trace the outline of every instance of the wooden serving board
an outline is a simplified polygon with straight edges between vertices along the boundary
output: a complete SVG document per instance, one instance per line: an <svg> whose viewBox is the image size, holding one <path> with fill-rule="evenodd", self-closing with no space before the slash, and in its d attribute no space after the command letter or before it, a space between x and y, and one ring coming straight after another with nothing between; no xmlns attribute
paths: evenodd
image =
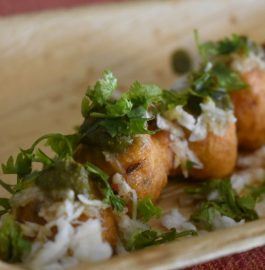
<svg viewBox="0 0 265 270"><path fill-rule="evenodd" d="M265 40L264 23L265 1L253 0L200 0L185 0L181 1L159 1L133 2L81 8L64 11L58 11L5 18L0 18L0 131L0 162L4 162L10 154L15 154L18 147L28 147L34 139L47 132L69 132L81 122L80 102L88 84L94 83L104 69L111 69L118 78L120 89L124 90L135 80L148 83L156 83L163 87L169 87L176 78L171 69L170 56L175 49L185 47L195 57L195 47L193 39L193 30L198 28L202 40L213 39L235 32L245 34L260 42ZM242 251L265 244L265 220L260 220L230 229L214 232L207 235L183 240L137 252L94 265L79 265L75 270L96 269L163 269L180 268L228 254ZM167 209L173 206L178 194L174 182L165 189L160 203ZM0 269L15 269L15 267L0 263Z"/></svg>

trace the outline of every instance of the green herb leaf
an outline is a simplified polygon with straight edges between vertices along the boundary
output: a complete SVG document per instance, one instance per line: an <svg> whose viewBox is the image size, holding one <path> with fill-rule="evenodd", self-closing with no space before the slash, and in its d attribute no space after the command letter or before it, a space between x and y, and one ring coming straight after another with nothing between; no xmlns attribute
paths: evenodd
<svg viewBox="0 0 265 270"><path fill-rule="evenodd" d="M188 99L191 94L191 93L188 88L185 90L180 91L168 90L164 90L162 94L162 110L169 110L174 108L179 105L181 105L183 106L187 104Z"/></svg>
<svg viewBox="0 0 265 270"><path fill-rule="evenodd" d="M6 213L7 213L10 208L10 202L8 198L0 198L0 208L4 209L0 211L0 216Z"/></svg>
<svg viewBox="0 0 265 270"><path fill-rule="evenodd" d="M159 87L155 85L142 84L136 80L130 88L128 92L124 93L118 100L112 100L110 94L105 98L99 98L100 102L99 102L96 94L91 95L96 91L95 89L87 92L86 97L89 97L89 100L84 100L82 107L86 119L80 129L80 133L82 134L82 142L86 144L96 145L108 151L116 151L114 146L111 150L110 146L117 145L118 140L127 141L127 143L123 144L124 148L128 146L133 141L133 137L137 134L153 134L154 131L149 130L148 124L155 116L158 107L162 100L162 91ZM96 143L94 138L98 138L100 137Z"/></svg>
<svg viewBox="0 0 265 270"><path fill-rule="evenodd" d="M241 197L233 190L230 179L221 179L219 180L214 180L203 183L200 187L191 188L186 190L186 192L195 195L201 202L198 207L191 216L191 220L199 227L203 229L209 230L213 229L213 222L216 212L224 216L227 216L237 221L239 221L243 219L248 220L254 220L258 218L257 214L254 210L257 198L251 194L246 195ZM214 191L215 193L214 199L209 199L209 194L212 194Z"/></svg>
<svg viewBox="0 0 265 270"><path fill-rule="evenodd" d="M194 96L200 97L201 101L197 99L197 103L192 105L199 107L200 102L209 96L216 104L216 105L224 109L231 109L232 106L229 94L230 92L235 91L246 88L247 86L242 80L240 76L235 72L228 67L221 63L214 63L208 62L202 65L198 71L192 73L190 77L191 93Z"/></svg>
<svg viewBox="0 0 265 270"><path fill-rule="evenodd" d="M23 234L21 229L19 225L17 224L12 216L8 215L8 216L4 217L3 222L1 225L0 230L0 259L5 261L8 262L21 262L22 258L25 254L29 253L31 248L31 243L25 239L23 238Z"/></svg>
<svg viewBox="0 0 265 270"><path fill-rule="evenodd" d="M226 89L227 92L229 92L246 88L247 86L242 80L238 73L235 72L230 69L227 68L224 64L218 63L213 66L213 68L212 72L215 77L216 75L216 78L218 82L220 88L222 88Z"/></svg>
<svg viewBox="0 0 265 270"><path fill-rule="evenodd" d="M190 220L195 223L198 227L208 230L212 230L213 226L213 222L215 215L216 211L217 211L213 205L213 204L205 202L204 202L200 204L198 208L191 216Z"/></svg>
<svg viewBox="0 0 265 270"><path fill-rule="evenodd" d="M215 56L228 55L233 53L237 53L245 55L249 53L250 49L250 45L249 41L245 36L241 36L234 33L231 37L227 38L215 42L209 41L211 42L206 42L202 44L199 44L199 50L203 58L206 59Z"/></svg>
<svg viewBox="0 0 265 270"><path fill-rule="evenodd" d="M162 209L161 208L154 205L150 197L151 196L148 196L138 202L137 207L137 217L145 222L148 222L150 219L155 217L158 218L160 217L162 213Z"/></svg>
<svg viewBox="0 0 265 270"><path fill-rule="evenodd" d="M155 85L141 84L141 83L137 81L133 83L128 92L123 95L128 98L134 105L139 106L143 106L146 110L152 103L156 103L160 101L162 97L162 91L159 87Z"/></svg>
<svg viewBox="0 0 265 270"><path fill-rule="evenodd" d="M65 158L68 156L73 156L74 149L77 145L80 139L80 135L76 134L71 135L53 134L49 134L51 135L47 136L47 145L51 147L52 150L57 154L59 158Z"/></svg>
<svg viewBox="0 0 265 270"><path fill-rule="evenodd" d="M94 87L88 89L86 94L92 101L94 103L97 105L104 105L106 101L108 101L112 96L113 92L117 87L117 80L110 71L105 71L103 74L103 78L97 81Z"/></svg>
<svg viewBox="0 0 265 270"><path fill-rule="evenodd" d="M2 186L5 190L11 194L15 193L14 192L14 186L12 185L10 185L6 183L2 180L0 178L0 186Z"/></svg>
<svg viewBox="0 0 265 270"><path fill-rule="evenodd" d="M12 156L10 157L9 158L6 164L2 164L2 169L4 174L16 174L20 177L27 174L31 172L31 160L27 153L23 152L23 150L20 150L22 151L18 154L15 163Z"/></svg>
<svg viewBox="0 0 265 270"><path fill-rule="evenodd" d="M86 163L84 166L88 172L92 173L93 174L99 178L102 182L103 186L104 201L108 204L112 206L115 210L119 212L123 211L123 210L125 206L125 201L117 195L115 194L114 193L108 181L109 177L108 175L96 166L90 163Z"/></svg>
<svg viewBox="0 0 265 270"><path fill-rule="evenodd" d="M138 250L149 246L162 244L168 242L175 240L181 237L198 235L196 231L190 230L177 233L175 229L174 228L167 232L161 233L157 231L152 230L148 230L142 231L133 235L126 245L126 248L130 251Z"/></svg>
<svg viewBox="0 0 265 270"><path fill-rule="evenodd" d="M106 104L106 116L111 117L120 117L124 116L130 112L132 108L133 105L132 102L124 97L121 98L115 102L114 103L110 103Z"/></svg>

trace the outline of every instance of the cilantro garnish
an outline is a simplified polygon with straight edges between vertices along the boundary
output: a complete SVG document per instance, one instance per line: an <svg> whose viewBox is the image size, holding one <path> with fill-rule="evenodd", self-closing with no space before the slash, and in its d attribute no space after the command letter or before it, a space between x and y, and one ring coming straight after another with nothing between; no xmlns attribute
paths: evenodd
<svg viewBox="0 0 265 270"><path fill-rule="evenodd" d="M223 40L215 41L217 42L209 41L204 43L200 43L199 39L198 34L199 33L195 32L195 38L200 54L204 61L213 57L220 56L229 55L233 53L236 53L244 55L248 55L249 51L255 47L256 45L252 42L245 36L234 34L230 36L232 37L221 39Z"/></svg>
<svg viewBox="0 0 265 270"><path fill-rule="evenodd" d="M15 159L11 156L6 163L2 165L3 172L6 174L17 174L17 183L13 186L6 184L4 181L0 180L0 185L12 194L16 193L29 186L36 185L44 191L48 196L57 196L57 193L52 191L61 191L66 189L70 189L74 190L76 194L83 194L87 193L91 190L89 181L91 177L96 175L101 182L101 188L106 202L118 211L122 211L125 204L123 200L117 195L115 195L108 181L108 177L105 173L95 166L91 164L81 164L75 161L73 157L81 138L80 134L67 135L57 134L49 134L41 137L34 142L30 148L26 149L21 149L20 152ZM0 203L1 210L0 215L8 212L10 208L9 199L1 198ZM52 149L55 155L51 157L46 154L39 146L41 142ZM40 163L43 167L39 170L33 170L34 163Z"/></svg>
<svg viewBox="0 0 265 270"><path fill-rule="evenodd" d="M216 105L224 109L231 109L232 106L229 94L231 92L243 89L248 86L242 81L240 75L230 69L222 63L217 63L207 62L206 64L202 64L199 70L192 73L190 77L190 81L192 95L200 99L196 101L196 104L190 104L194 107L199 107L200 102L208 97L212 98Z"/></svg>
<svg viewBox="0 0 265 270"><path fill-rule="evenodd" d="M125 206L125 201L117 195L115 194L114 193L108 181L108 175L100 169L94 165L90 163L86 163L85 165L85 169L89 172L93 174L99 178L102 182L103 187L104 201L108 204L112 206L115 210L119 212L123 211L123 210Z"/></svg>
<svg viewBox="0 0 265 270"><path fill-rule="evenodd" d="M138 250L149 246L157 245L169 242L185 236L192 236L197 235L197 232L192 230L183 231L178 233L173 227L170 231L162 233L154 230L147 230L139 232L133 235L126 245L127 250L132 251Z"/></svg>
<svg viewBox="0 0 265 270"><path fill-rule="evenodd" d="M0 226L0 256L1 260L3 260L7 262L21 262L22 258L25 254L29 253L31 248L31 245L29 241L23 238L23 234L21 229L19 225L15 222L14 218L10 215L8 215L3 218L2 223Z"/></svg>
<svg viewBox="0 0 265 270"><path fill-rule="evenodd" d="M6 163L7 164L2 164L2 169L4 174L17 174L18 180L31 173L32 171L32 166L33 162L41 163L44 165L49 165L54 162L54 159L59 158L65 158L68 156L72 156L73 154L74 143L77 141L72 138L76 137L77 139L78 135L73 135L51 134L47 134L37 139L32 145L29 149L21 149L15 160L11 155ZM39 148L37 147L42 141L46 141L46 145L51 147L51 148L56 154L56 158L51 158L46 154Z"/></svg>
<svg viewBox="0 0 265 270"><path fill-rule="evenodd" d="M96 145L107 150L116 151L122 150L127 146L132 143L134 135L139 134L152 134L155 132L149 129L148 123L155 117L157 106L162 99L162 91L158 86L154 85L142 84L138 81L134 82L127 92L121 95L121 97L116 100L112 99L112 94L117 86L117 80L110 71L106 71L101 80L97 81L94 87L88 89L82 103L82 110L85 120L79 131L83 136L82 142L86 144Z"/></svg>
<svg viewBox="0 0 265 270"><path fill-rule="evenodd" d="M203 101L207 97L211 97L218 107L225 109L231 109L232 105L229 94L234 91L246 89L247 85L243 81L238 73L232 70L229 65L230 58L229 58L232 53L247 55L251 51L257 51L258 47L244 36L235 35L235 34L228 38L215 42L210 42L200 43L198 33L195 31L195 38L202 61L201 65L198 70L193 71L189 77L189 81L191 94L189 99L187 108L191 111L200 112L199 103Z"/></svg>
<svg viewBox="0 0 265 270"><path fill-rule="evenodd" d="M209 230L213 230L213 223L216 212L224 216L228 216L236 221L244 220L249 221L254 220L258 218L257 214L255 211L255 207L257 200L261 195L265 193L264 187L256 189L242 196L239 196L232 187L230 179L221 179L202 183L200 187L189 188L185 191L192 195L193 195L201 201L198 207L195 211L191 216L191 221L195 223L199 227L203 229ZM217 198L209 199L208 195L215 193L216 197Z"/></svg>
<svg viewBox="0 0 265 270"><path fill-rule="evenodd" d="M137 207L137 217L145 222L148 222L150 219L155 217L158 218L160 217L162 213L162 209L161 208L154 205L150 197L151 196L148 196L138 202Z"/></svg>

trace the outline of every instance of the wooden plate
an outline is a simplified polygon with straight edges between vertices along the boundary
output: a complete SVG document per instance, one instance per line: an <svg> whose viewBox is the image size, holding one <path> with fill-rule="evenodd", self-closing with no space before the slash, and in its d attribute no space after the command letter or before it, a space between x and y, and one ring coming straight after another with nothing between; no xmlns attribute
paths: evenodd
<svg viewBox="0 0 265 270"><path fill-rule="evenodd" d="M111 69L119 79L120 90L124 90L135 79L145 82L153 82L165 87L169 87L176 78L170 67L170 56L175 49L185 47L195 56L195 48L193 37L193 30L198 29L202 40L219 38L234 32L245 34L258 41L265 41L264 23L265 1L235 0L218 1L210 0L184 0L182 1L151 1L78 8L65 11L58 11L4 18L0 18L0 120L0 161L4 162L10 154L15 154L18 147L27 147L37 137L48 132L70 132L73 127L81 122L80 109L80 102L88 84L93 83L101 74L104 69ZM214 232L207 235L178 241L161 246L150 248L101 263L92 265L85 264L74 268L79 270L92 269L159 269L180 268L232 253L239 252L265 244L265 220L260 220L237 227ZM174 182L165 189L160 203L167 209L173 206L178 195ZM10 270L16 268L0 263L0 268Z"/></svg>

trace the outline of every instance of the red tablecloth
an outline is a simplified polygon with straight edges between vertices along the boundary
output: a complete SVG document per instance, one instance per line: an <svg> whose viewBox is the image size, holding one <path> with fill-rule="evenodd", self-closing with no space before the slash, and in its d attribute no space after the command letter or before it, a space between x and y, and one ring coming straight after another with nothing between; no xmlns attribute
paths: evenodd
<svg viewBox="0 0 265 270"><path fill-rule="evenodd" d="M98 4L115 1L120 2L125 0L0 0L0 16L6 16L23 13L50 9L63 8L67 8L80 5L87 4ZM186 269L187 270L203 270L207 269L212 270L240 270L244 269L251 270L261 270L265 269L265 246L263 247L254 249L250 251L225 257L206 263L202 264Z"/></svg>

